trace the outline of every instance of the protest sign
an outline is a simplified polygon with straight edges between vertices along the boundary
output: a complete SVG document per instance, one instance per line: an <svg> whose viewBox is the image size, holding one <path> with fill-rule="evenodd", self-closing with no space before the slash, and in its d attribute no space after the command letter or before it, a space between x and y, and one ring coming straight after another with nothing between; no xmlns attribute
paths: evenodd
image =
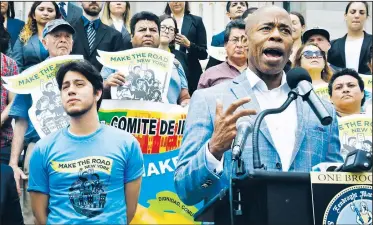
<svg viewBox="0 0 373 225"><path fill-rule="evenodd" d="M112 99L133 100L143 100L147 101L168 103L167 96L170 81L173 67L174 55L164 50L153 48L143 47L124 51L116 52L107 52L98 50L99 57L97 57L98 61L103 65L107 67L121 72L126 75L126 82L123 86L113 87L111 89L111 95Z"/></svg>
<svg viewBox="0 0 373 225"><path fill-rule="evenodd" d="M33 125L38 134L41 138L68 125L69 123L69 118L63 108L57 83L55 76L60 66L65 63L73 61L84 60L83 56L79 55L69 55L65 56L61 56L48 59L24 71L20 75L9 77L2 77L5 83L5 88L12 92L19 94L31 94L33 104L29 110L28 114Z"/></svg>
<svg viewBox="0 0 373 225"><path fill-rule="evenodd" d="M225 61L227 56L227 55L226 51L224 47L219 47L211 46L210 48L209 46L208 52L209 56L210 56L220 61Z"/></svg>
<svg viewBox="0 0 373 225"><path fill-rule="evenodd" d="M364 85L365 91L372 93L372 75L369 75L359 74L363 80L364 81Z"/></svg>
<svg viewBox="0 0 373 225"><path fill-rule="evenodd" d="M313 87L315 92L319 97L319 98L329 102L330 101L330 97L328 91L328 84L325 83L325 84L314 85Z"/></svg>
<svg viewBox="0 0 373 225"><path fill-rule="evenodd" d="M136 137L140 144L144 157L144 172L138 208L132 224L193 224L193 216L198 211L198 206L188 206L183 203L175 192L173 177L177 162L177 158L182 139L185 120L187 112L186 109L178 105L128 100L104 100L99 111L99 118L101 122L129 132Z"/></svg>
<svg viewBox="0 0 373 225"><path fill-rule="evenodd" d="M354 115L348 116L338 118L339 130L339 134L341 145L341 153L344 159L345 159L348 153L356 149L361 149L367 151L372 151L372 116L365 114L358 114Z"/></svg>

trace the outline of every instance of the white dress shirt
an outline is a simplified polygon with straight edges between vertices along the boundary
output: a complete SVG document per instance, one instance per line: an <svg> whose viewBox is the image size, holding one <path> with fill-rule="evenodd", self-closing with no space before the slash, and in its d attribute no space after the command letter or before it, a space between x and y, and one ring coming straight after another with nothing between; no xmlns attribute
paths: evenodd
<svg viewBox="0 0 373 225"><path fill-rule="evenodd" d="M357 71L358 71L359 67L359 62L361 51L362 46L364 38L364 37L354 40L352 40L346 39L345 46L345 54L346 64L346 68L351 68Z"/></svg>
<svg viewBox="0 0 373 225"><path fill-rule="evenodd" d="M281 114L269 115L264 118L276 149L281 160L283 171L288 171L290 166L291 160L295 145L297 126L297 114L296 103L293 101ZM246 69L246 74L255 96L259 104L261 111L271 108L278 108L285 102L291 89L286 82L286 76L285 71L283 74L281 84L280 86L272 90L268 90L267 85L253 72L249 69ZM206 147L207 152L206 156L208 168L212 171L216 171L216 173L220 173L223 168L223 162L224 156L219 162Z"/></svg>
<svg viewBox="0 0 373 225"><path fill-rule="evenodd" d="M121 19L117 20L119 19L116 19L112 18L112 21L114 26L116 30L120 32L122 31L122 27L124 26L124 21Z"/></svg>

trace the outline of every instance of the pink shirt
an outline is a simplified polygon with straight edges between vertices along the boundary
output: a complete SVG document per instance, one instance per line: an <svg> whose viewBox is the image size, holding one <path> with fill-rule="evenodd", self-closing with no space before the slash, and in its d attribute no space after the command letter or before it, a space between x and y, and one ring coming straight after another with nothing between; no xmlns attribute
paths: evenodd
<svg viewBox="0 0 373 225"><path fill-rule="evenodd" d="M201 89L211 87L228 80L230 80L236 77L242 73L234 67L230 65L229 65L227 61L224 62L218 65L211 67L204 72L201 76L198 85L197 89Z"/></svg>

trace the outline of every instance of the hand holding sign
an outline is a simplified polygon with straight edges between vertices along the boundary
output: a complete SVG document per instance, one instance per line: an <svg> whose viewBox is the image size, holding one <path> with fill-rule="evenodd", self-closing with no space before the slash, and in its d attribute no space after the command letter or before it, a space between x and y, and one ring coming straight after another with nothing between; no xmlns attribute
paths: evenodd
<svg viewBox="0 0 373 225"><path fill-rule="evenodd" d="M119 71L118 72L112 73L104 83L104 87L105 89L111 87L122 86L124 85L126 81L124 73L123 73Z"/></svg>

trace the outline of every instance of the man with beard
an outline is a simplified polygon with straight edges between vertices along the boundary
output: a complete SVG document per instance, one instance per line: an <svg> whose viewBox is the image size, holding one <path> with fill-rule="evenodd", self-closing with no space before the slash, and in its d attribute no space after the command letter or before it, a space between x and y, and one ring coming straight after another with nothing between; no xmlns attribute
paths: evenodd
<svg viewBox="0 0 373 225"><path fill-rule="evenodd" d="M30 163L29 190L31 197L32 207L37 224L87 224L91 223L104 224L129 224L134 216L138 200L143 172L143 158L138 141L129 133L110 126L101 124L98 119L98 110L102 101L103 79L97 70L88 61L64 63L57 73L56 77L61 96L63 106L66 112L71 118L69 126L40 140L35 146ZM91 192L84 188L78 190L82 198L79 203L72 203L69 197L75 194L70 188L78 181L82 172L87 174L81 186L99 181L99 191L100 198L89 199Z"/></svg>
<svg viewBox="0 0 373 225"><path fill-rule="evenodd" d="M208 201L229 185L230 168L232 156L231 147L232 142L236 135L236 122L239 118L244 116L253 122L258 114L263 110L271 108L277 108L284 103L290 91L283 69L289 58L293 42L290 16L287 11L276 6L265 6L250 15L246 25L246 34L248 38L248 67L246 71L231 81L220 84L210 88L197 90L192 97L186 121L183 139L178 158L178 162L174 177L175 188L182 201L188 205L193 205L203 200ZM261 162L266 166L268 171L290 171L308 172L316 165L322 162L342 162L336 116L336 112L330 104L326 105L333 118L333 124L324 128L307 103L298 98L282 113L268 116L264 120L258 134L261 153ZM249 134L242 156L246 171L253 171L252 150L252 134Z"/></svg>
<svg viewBox="0 0 373 225"><path fill-rule="evenodd" d="M40 138L35 129L29 117L28 112L33 103L31 94L17 94L15 98L9 113L9 116L15 119L14 135L12 140L11 153L9 164L13 169L18 193L21 194L20 184L21 178L25 180L24 185L24 190L28 187L27 177L29 170L29 160L35 144ZM72 49L73 43L72 35L74 34L74 30L69 23L62 19L56 19L47 23L43 31L43 38L42 42L46 49L48 50L50 59L51 58L59 56L69 55ZM33 223L33 219L29 197L30 196L25 192L23 203L23 209L25 224L29 224ZM27 150L25 154L23 171L18 166L19 157L24 147L25 142Z"/></svg>
<svg viewBox="0 0 373 225"><path fill-rule="evenodd" d="M72 25L76 31L74 38L74 43L73 50L72 54L83 55L85 59L92 63L96 68L97 70L101 71L102 65L98 61L96 57L98 56L97 50L112 52L120 51L125 49L124 41L120 32L102 23L99 17L103 4L103 2L93 1L91 2L82 2L83 14L81 18L72 22L71 26Z"/></svg>

